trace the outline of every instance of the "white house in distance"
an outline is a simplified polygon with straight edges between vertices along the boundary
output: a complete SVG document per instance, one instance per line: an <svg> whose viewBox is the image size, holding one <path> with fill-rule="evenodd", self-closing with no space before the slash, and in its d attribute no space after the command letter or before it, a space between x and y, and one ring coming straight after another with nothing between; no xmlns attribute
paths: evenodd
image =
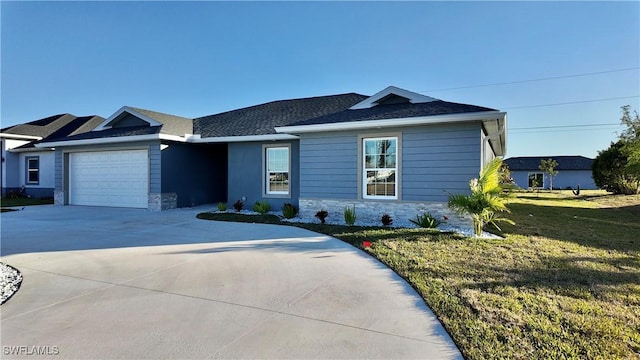
<svg viewBox="0 0 640 360"><path fill-rule="evenodd" d="M582 189L598 189L592 177L592 167L593 159L582 156L537 156L533 157L517 157L509 158L504 161L508 166L516 185L522 188L549 188L549 175L538 169L542 159L554 159L559 165L554 169L559 172L553 179L553 185L554 189L560 189L577 188L578 186Z"/></svg>

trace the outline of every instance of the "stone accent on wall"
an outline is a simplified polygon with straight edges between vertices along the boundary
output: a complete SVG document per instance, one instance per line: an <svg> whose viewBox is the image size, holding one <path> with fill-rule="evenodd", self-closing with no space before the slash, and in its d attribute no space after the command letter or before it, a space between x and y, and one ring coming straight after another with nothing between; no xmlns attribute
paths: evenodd
<svg viewBox="0 0 640 360"><path fill-rule="evenodd" d="M335 223L343 222L343 214L345 207L355 207L357 216L357 220L366 220L381 225L380 219L383 214L389 214L394 220L394 224L398 225L408 222L408 219L415 219L418 214L430 213L442 221L446 215L447 219L446 224L452 227L468 228L472 228L472 222L470 217L463 217L458 215L449 209L447 203L441 202L414 202L359 200L312 199L307 199L299 198L300 217L305 218L313 218L318 210L326 210L329 214L328 221Z"/></svg>
<svg viewBox="0 0 640 360"><path fill-rule="evenodd" d="M65 195L64 191L58 190L54 190L54 205L57 206L64 206L65 204Z"/></svg>
<svg viewBox="0 0 640 360"><path fill-rule="evenodd" d="M177 193L150 193L148 199L148 210L153 211L161 211L166 210L173 209L177 208Z"/></svg>

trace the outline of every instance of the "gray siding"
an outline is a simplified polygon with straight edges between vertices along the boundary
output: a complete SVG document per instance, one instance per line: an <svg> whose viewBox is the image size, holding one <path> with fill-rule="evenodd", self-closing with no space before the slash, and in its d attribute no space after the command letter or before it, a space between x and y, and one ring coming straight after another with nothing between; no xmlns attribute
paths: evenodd
<svg viewBox="0 0 640 360"><path fill-rule="evenodd" d="M149 123L133 115L129 114L123 117L123 118L113 125L113 128L131 127L138 126L150 126Z"/></svg>
<svg viewBox="0 0 640 360"><path fill-rule="evenodd" d="M291 203L297 206L299 194L299 170L300 166L298 141L273 141L268 143L256 142L228 143L228 192L227 201L230 207L238 200L245 198L245 209L251 209L256 201L266 200L271 206L273 211L278 211L284 203ZM263 146L267 145L271 146L280 144L284 145L289 144L291 147L290 155L291 159L291 169L289 182L290 186L290 195L282 196L268 195L264 196L263 151Z"/></svg>
<svg viewBox="0 0 640 360"><path fill-rule="evenodd" d="M177 207L186 207L222 201L226 201L227 195L227 144L196 145L175 143L169 143L165 149L151 152L150 157L151 163L162 160L162 181L161 185L162 193L177 193ZM159 160L153 160L157 156Z"/></svg>
<svg viewBox="0 0 640 360"><path fill-rule="evenodd" d="M330 132L324 133L302 134L300 141L300 197L307 199L358 199L358 190L360 186L358 143L359 136L383 136L399 134L401 147L399 173L401 182L399 192L401 201L446 201L449 193L467 193L469 180L478 176L481 162L481 123L466 123L465 124L437 125L401 128L379 129L368 131Z"/></svg>

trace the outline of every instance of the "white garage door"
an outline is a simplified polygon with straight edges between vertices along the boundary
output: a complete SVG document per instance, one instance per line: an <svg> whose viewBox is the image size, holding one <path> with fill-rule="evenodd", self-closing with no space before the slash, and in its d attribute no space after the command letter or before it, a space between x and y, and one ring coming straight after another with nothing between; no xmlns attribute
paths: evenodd
<svg viewBox="0 0 640 360"><path fill-rule="evenodd" d="M85 152L77 153L71 153L69 159L69 202L73 205L105 206L114 207L148 208L149 163L147 150L127 150L125 151Z"/></svg>

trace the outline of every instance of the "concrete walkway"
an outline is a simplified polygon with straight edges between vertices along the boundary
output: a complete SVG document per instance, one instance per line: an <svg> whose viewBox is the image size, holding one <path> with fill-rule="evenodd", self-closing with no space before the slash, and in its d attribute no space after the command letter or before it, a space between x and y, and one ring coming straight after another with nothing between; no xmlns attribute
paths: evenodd
<svg viewBox="0 0 640 360"><path fill-rule="evenodd" d="M154 213L131 209L37 206L1 215L1 260L19 269L24 277L21 289L0 309L2 358L48 358L67 359L142 358L165 359L188 358L402 358L436 359L461 358L460 353L436 318L412 288L394 273L364 253L338 240L294 227L196 220L195 215L212 207Z"/></svg>

